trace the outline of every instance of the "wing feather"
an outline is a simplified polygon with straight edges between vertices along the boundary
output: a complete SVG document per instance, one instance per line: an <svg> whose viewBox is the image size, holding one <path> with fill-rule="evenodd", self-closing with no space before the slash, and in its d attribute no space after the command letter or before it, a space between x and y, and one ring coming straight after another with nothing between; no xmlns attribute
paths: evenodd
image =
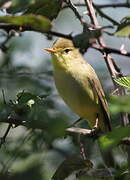
<svg viewBox="0 0 130 180"><path fill-rule="evenodd" d="M89 82L92 89L93 89L94 95L98 101L98 102L100 105L104 115L104 121L105 125L110 132L111 130L110 115L109 113L108 106L105 96L102 86L93 68L90 66L93 72L90 77L92 78L90 79L89 77L88 82Z"/></svg>

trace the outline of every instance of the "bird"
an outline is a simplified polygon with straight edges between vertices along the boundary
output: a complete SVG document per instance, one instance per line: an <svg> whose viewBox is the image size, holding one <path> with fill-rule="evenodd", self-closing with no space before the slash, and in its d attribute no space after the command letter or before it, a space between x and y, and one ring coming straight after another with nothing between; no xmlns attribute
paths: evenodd
<svg viewBox="0 0 130 180"><path fill-rule="evenodd" d="M80 52L78 48L75 47L73 41L65 38L59 38L59 39L55 41L52 47L53 48L43 48L50 53L51 53L52 58L53 70L54 78L56 87L60 95L64 101L70 108L73 112L77 114L81 118L86 120L88 124L91 129L97 129L104 133L111 130L110 115L104 91L103 90L102 86L98 77L95 71L91 65L86 61Z"/></svg>

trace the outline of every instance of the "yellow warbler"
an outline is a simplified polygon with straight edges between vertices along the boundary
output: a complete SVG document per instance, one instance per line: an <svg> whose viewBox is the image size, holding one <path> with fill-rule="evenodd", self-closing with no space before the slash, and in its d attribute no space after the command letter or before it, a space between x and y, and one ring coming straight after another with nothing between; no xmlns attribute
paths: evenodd
<svg viewBox="0 0 130 180"><path fill-rule="evenodd" d="M67 39L61 38L54 43L54 44L52 49L46 48L44 49L51 53L52 57L52 60L54 68L54 75L55 83L60 95L69 107L78 115L82 118L86 119L88 123L91 128L97 128L101 130L103 132L110 130L111 130L110 119L109 114L108 107L102 87L100 82L94 70L90 64L86 61L85 61L83 57L77 48L75 48L72 41Z"/></svg>

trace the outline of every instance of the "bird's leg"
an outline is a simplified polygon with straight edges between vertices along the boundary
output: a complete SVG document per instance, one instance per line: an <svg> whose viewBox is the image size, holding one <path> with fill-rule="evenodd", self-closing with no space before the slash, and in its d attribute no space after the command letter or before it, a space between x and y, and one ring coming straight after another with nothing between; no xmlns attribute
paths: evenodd
<svg viewBox="0 0 130 180"><path fill-rule="evenodd" d="M93 129L97 129L98 127L98 121L99 123L98 114L96 120L94 127L93 128Z"/></svg>
<svg viewBox="0 0 130 180"><path fill-rule="evenodd" d="M99 120L98 113L96 119L95 124L92 129L91 132L91 136L95 138L99 137L98 136L98 133L100 130L98 127Z"/></svg>

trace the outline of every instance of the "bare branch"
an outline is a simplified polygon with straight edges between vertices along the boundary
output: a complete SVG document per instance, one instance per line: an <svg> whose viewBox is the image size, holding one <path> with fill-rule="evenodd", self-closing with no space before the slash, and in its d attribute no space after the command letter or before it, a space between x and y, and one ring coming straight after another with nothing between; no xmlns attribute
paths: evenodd
<svg viewBox="0 0 130 180"><path fill-rule="evenodd" d="M89 135L89 137L92 131L87 129L80 128L70 127L72 128L67 128L66 131L72 133L80 134L85 135Z"/></svg>
<svg viewBox="0 0 130 180"><path fill-rule="evenodd" d="M111 23L115 25L119 25L119 23L115 20L109 16L105 14L102 10L99 9L101 8L99 8L93 4L93 5L98 13L100 14L98 15L102 15L100 16L106 19L111 22Z"/></svg>
<svg viewBox="0 0 130 180"><path fill-rule="evenodd" d="M77 18L78 20L79 18L79 20L83 26L83 29L84 31L90 27L93 28L95 28L94 24L87 23L87 21L83 19L83 18L79 13L77 9L73 3L72 4L71 0L65 0L63 1L67 4L68 8L72 9L72 10Z"/></svg>
<svg viewBox="0 0 130 180"><path fill-rule="evenodd" d="M110 55L111 54L109 54L104 51L105 52L102 52L103 55L107 66L109 71L110 72L113 83L115 86L116 89L117 85L114 81L113 78L117 78L123 76L122 72L121 72L119 67L116 64L114 60ZM92 0L84 0L88 9L88 11L92 12L90 14L90 18L92 22L93 22L96 27L98 27L99 26L95 13L93 6ZM129 123L128 114L126 113L121 113L121 123L124 127L125 126ZM106 46L105 42L102 36L100 36L98 40L99 44L101 47L102 49L102 47L105 48ZM124 89L122 87L119 91L120 95L124 95L125 93Z"/></svg>
<svg viewBox="0 0 130 180"><path fill-rule="evenodd" d="M130 52L122 53L121 50L112 48L110 47L105 47L107 46L103 47L99 46L95 44L93 44L92 47L93 48L97 50L98 50L103 53L104 52L107 54L112 54L110 53L118 54L123 56L130 57Z"/></svg>
<svg viewBox="0 0 130 180"><path fill-rule="evenodd" d="M61 37L72 40L73 39L71 34L63 34L59 32L50 31L46 33L49 35L53 35L54 36Z"/></svg>
<svg viewBox="0 0 130 180"><path fill-rule="evenodd" d="M18 32L29 31L33 31L33 29L28 26L22 26L22 27L21 29L19 25L7 24L0 24L0 29L4 29L8 34L11 30L20 31ZM45 34L51 35L55 35L54 36L66 38L72 40L72 38L71 34L63 34L59 32L49 31Z"/></svg>
<svg viewBox="0 0 130 180"><path fill-rule="evenodd" d="M95 4L96 7L101 8L120 8L125 7L126 8L130 8L130 3L128 2L124 3L112 4L107 4L101 5Z"/></svg>
<svg viewBox="0 0 130 180"><path fill-rule="evenodd" d="M102 4L104 5L93 4L98 8L121 8L125 7L126 8L130 8L130 3L128 2L124 3L112 4ZM86 4L84 3L74 3L75 6L80 7L86 7ZM66 3L63 7L64 8L68 8L69 7Z"/></svg>
<svg viewBox="0 0 130 180"><path fill-rule="evenodd" d="M92 130L88 129L74 127L70 127L66 129L66 133L67 132L70 134L85 135L85 136L93 138L94 136L94 138L97 137L101 136L102 134L102 132L98 129L90 129Z"/></svg>

